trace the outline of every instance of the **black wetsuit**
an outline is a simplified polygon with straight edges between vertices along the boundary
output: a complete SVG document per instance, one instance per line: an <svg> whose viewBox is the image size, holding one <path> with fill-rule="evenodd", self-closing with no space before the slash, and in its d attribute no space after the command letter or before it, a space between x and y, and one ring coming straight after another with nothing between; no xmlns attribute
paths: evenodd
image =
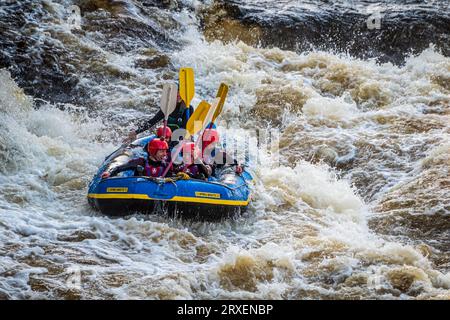
<svg viewBox="0 0 450 320"><path fill-rule="evenodd" d="M173 132L177 129L181 128L185 129L188 120L187 113L187 109L184 102L182 100L179 104L178 102L176 108L169 116L168 121L168 126ZM141 123L137 126L136 133L138 134L150 129L159 122L164 119L164 114L160 109L152 118ZM194 111L193 106L189 106L189 117Z"/></svg>

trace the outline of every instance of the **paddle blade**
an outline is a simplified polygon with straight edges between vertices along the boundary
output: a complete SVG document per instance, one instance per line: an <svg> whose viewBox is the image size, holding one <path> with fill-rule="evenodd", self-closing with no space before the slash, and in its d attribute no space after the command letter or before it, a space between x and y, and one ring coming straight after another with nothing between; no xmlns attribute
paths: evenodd
<svg viewBox="0 0 450 320"><path fill-rule="evenodd" d="M190 104L191 101L194 96L195 92L194 81L194 73L192 68L181 68L179 72L179 87L181 99L185 102L187 108L189 108Z"/></svg>
<svg viewBox="0 0 450 320"><path fill-rule="evenodd" d="M217 115L221 113L219 112L218 114L217 112L220 107L221 99L222 98L218 97L214 99L211 105L211 107L210 111L207 115L205 119L206 122L205 127L206 129L206 125L215 120L214 117L217 113ZM222 106L223 108L223 103Z"/></svg>
<svg viewBox="0 0 450 320"><path fill-rule="evenodd" d="M165 116L166 121L167 120L169 115L174 111L176 107L177 95L177 89L178 91L176 84L170 83L165 83L163 87L163 90L161 98L160 106L161 110Z"/></svg>
<svg viewBox="0 0 450 320"><path fill-rule="evenodd" d="M204 117L202 117L202 122L197 121L198 127L201 129L196 128L195 134L200 132L199 139L197 139L196 146L199 147L202 142L202 138L204 131L208 125L211 121L218 104L220 100L220 98L216 98L213 102L211 106L208 111Z"/></svg>
<svg viewBox="0 0 450 320"><path fill-rule="evenodd" d="M190 135L194 135L200 131L201 131L203 126L206 126L205 121L205 120L210 112L211 108L211 105L205 101L201 101L189 119L186 125L186 129L187 131Z"/></svg>
<svg viewBox="0 0 450 320"><path fill-rule="evenodd" d="M224 104L228 91L229 87L224 83L221 83L216 96L218 98L220 98L220 100L218 104L212 119L212 122L214 122L218 116L219 116L222 111Z"/></svg>

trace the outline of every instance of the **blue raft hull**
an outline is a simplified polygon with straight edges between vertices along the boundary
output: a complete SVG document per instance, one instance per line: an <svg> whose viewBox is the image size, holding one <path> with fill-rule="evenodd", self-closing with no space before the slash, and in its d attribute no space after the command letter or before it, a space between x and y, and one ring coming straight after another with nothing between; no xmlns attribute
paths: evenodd
<svg viewBox="0 0 450 320"><path fill-rule="evenodd" d="M111 162L124 162L133 157L138 156L147 142L153 137L138 140L129 146L119 149L107 158L90 183L88 194L88 202L94 208L109 216L123 216L135 213L166 213L184 217L195 218L203 220L214 220L228 217L238 214L247 208L250 201L250 184L252 177L250 173L245 171L240 175L235 174L232 169L225 169L216 177L211 177L208 181L192 179L187 180L165 179L152 178L140 176L133 176L131 172L126 173L122 176L117 176L106 179L101 179L100 175Z"/></svg>

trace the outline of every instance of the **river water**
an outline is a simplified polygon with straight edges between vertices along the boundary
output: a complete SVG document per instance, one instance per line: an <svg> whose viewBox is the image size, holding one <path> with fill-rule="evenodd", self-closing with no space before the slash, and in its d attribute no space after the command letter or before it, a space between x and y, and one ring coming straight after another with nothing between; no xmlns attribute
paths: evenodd
<svg viewBox="0 0 450 320"><path fill-rule="evenodd" d="M447 1L318 1L187 1L83 0L1 1L0 11L0 298L9 299L370 299L450 299L450 104L449 9ZM239 144L249 132L275 130L279 135L279 151L261 147L251 169L256 177L250 210L239 218L214 223L172 219L159 215L135 215L114 220L92 210L86 201L87 185L106 155L113 151L136 121L156 112L163 82L177 80L177 70L184 66L194 67L196 84L195 106L203 99L212 100L221 81L231 86L218 126L220 131L234 134Z"/></svg>

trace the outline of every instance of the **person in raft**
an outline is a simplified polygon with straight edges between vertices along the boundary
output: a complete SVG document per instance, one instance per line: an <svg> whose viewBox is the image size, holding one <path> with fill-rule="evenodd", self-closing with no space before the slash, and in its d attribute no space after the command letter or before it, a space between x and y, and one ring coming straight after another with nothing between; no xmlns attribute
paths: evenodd
<svg viewBox="0 0 450 320"><path fill-rule="evenodd" d="M192 115L194 111L193 107L189 105L189 109L187 108L178 91L176 109L169 115L168 120L168 126L173 132L177 129L185 129L188 120L188 114ZM144 121L139 124L136 129L130 131L127 138L124 139L123 143L129 143L136 139L137 135L145 131L150 129L162 120L164 119L164 114L160 109L152 118Z"/></svg>
<svg viewBox="0 0 450 320"><path fill-rule="evenodd" d="M161 140L165 140L167 143L169 147L169 151L170 150L173 148L174 144L175 143L171 141L172 134L172 130L168 127L165 128L165 132L163 126L159 127L158 127L156 131L156 136ZM144 151L147 151L147 146L148 145L144 146Z"/></svg>
<svg viewBox="0 0 450 320"><path fill-rule="evenodd" d="M178 176L185 176L185 178L191 178L205 180L212 175L212 169L211 165L205 164L202 160L200 151L198 147L196 147L194 142L188 142L183 145L182 149L183 157L183 162L180 164L175 166L173 170Z"/></svg>
<svg viewBox="0 0 450 320"><path fill-rule="evenodd" d="M220 138L219 134L216 129L212 128L205 130L202 136L202 158L204 163L208 165L212 168L212 175L215 175L216 169L222 169L226 166L235 166L235 172L240 175L243 171L242 166L238 164L237 160L231 158L225 151L218 149Z"/></svg>
<svg viewBox="0 0 450 320"><path fill-rule="evenodd" d="M170 165L167 159L167 155L169 147L167 142L165 140L158 138L154 138L147 146L147 150L148 154L147 158L141 157L131 160L127 163L117 166L109 168L102 173L101 178L104 179L114 176L121 172L129 170L134 170L134 175L138 176L161 177L166 168ZM171 164L167 176L172 176L172 166Z"/></svg>

